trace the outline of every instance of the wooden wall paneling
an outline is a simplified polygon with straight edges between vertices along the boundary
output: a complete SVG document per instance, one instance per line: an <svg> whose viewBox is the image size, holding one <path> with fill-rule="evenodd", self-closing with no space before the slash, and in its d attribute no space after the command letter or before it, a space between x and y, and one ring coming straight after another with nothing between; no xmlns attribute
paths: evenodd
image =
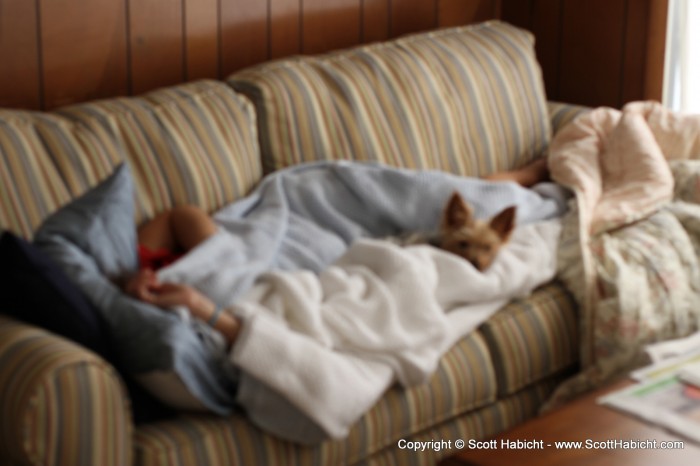
<svg viewBox="0 0 700 466"><path fill-rule="evenodd" d="M450 26L498 17L532 31L536 37L536 48L549 98L592 106L601 105L620 106L629 100L661 99L668 0L0 0L0 106L49 109L65 104L130 93L137 94L158 87L198 78L224 78L233 71L273 58L301 53L315 53L442 26Z"/></svg>
<svg viewBox="0 0 700 466"><path fill-rule="evenodd" d="M180 82L185 79L184 52L183 0L129 0L130 63L131 67L131 84L133 94L139 94L160 87Z"/></svg>
<svg viewBox="0 0 700 466"><path fill-rule="evenodd" d="M561 46L561 39L562 31L561 24L562 4L561 0L534 0L532 10L532 20L530 29L535 35L535 47L538 60L542 69L547 97L552 100L559 100L559 83L560 75L559 68L562 51Z"/></svg>
<svg viewBox="0 0 700 466"><path fill-rule="evenodd" d="M437 26L437 0L391 0L390 4L391 8L390 17L390 35L393 37L408 33L432 29Z"/></svg>
<svg viewBox="0 0 700 466"><path fill-rule="evenodd" d="M557 100L559 83L559 59L561 51L561 16L562 4L561 0L502 0L502 20L531 31L535 36L535 50L541 67L548 99Z"/></svg>
<svg viewBox="0 0 700 466"><path fill-rule="evenodd" d="M302 17L301 0L270 0L270 18L269 22L270 32L270 58L277 58L301 53L302 49L301 36Z"/></svg>
<svg viewBox="0 0 700 466"><path fill-rule="evenodd" d="M649 0L649 12L648 16L646 57L644 74L645 76L643 99L652 99L661 102L663 95L663 86L665 59L666 40L669 0Z"/></svg>
<svg viewBox="0 0 700 466"><path fill-rule="evenodd" d="M437 23L438 27L446 27L457 26L484 21L500 17L501 0L438 0L438 4Z"/></svg>
<svg viewBox="0 0 700 466"><path fill-rule="evenodd" d="M185 22L184 26L185 42L185 74L187 80L206 78L218 78L220 74L219 57L219 5L218 0L184 0L184 16Z"/></svg>
<svg viewBox="0 0 700 466"><path fill-rule="evenodd" d="M30 109L41 109L40 59L37 29L38 17L36 1L18 0L0 0L0 63L2 63L2 72L0 72L0 107L18 107Z"/></svg>
<svg viewBox="0 0 700 466"><path fill-rule="evenodd" d="M628 4L630 0L626 0L623 28L624 34L623 38L622 63L622 74L619 84L619 104L621 105L626 102L639 99L644 93L644 76L646 52L648 17L649 11L647 2L642 3L637 1L636 6Z"/></svg>
<svg viewBox="0 0 700 466"><path fill-rule="evenodd" d="M621 82L624 63L623 57L626 13L625 8L625 0L568 0L562 3L562 30L558 97L565 101L593 106L605 105L619 107L621 103L619 82Z"/></svg>
<svg viewBox="0 0 700 466"><path fill-rule="evenodd" d="M125 6L122 1L104 0L40 0L40 31L44 108L51 108L77 102L116 95L124 95L128 91L126 24ZM79 14L69 14L65 12L79 12Z"/></svg>
<svg viewBox="0 0 700 466"><path fill-rule="evenodd" d="M533 22L534 4L536 0L501 0L502 5L501 12L501 19L512 24L531 30Z"/></svg>
<svg viewBox="0 0 700 466"><path fill-rule="evenodd" d="M389 11L390 0L362 0L362 6L361 13L362 17L361 30L361 41L364 43L386 40L390 34L390 18Z"/></svg>
<svg viewBox="0 0 700 466"><path fill-rule="evenodd" d="M331 50L349 47L360 43L361 35L361 0L303 0L303 24L302 47L303 52L312 54L324 52Z"/></svg>
<svg viewBox="0 0 700 466"><path fill-rule="evenodd" d="M267 60L269 56L269 23L268 18L269 10L267 1L253 0L220 0L221 4L220 26L221 36L221 50L222 78L237 70Z"/></svg>

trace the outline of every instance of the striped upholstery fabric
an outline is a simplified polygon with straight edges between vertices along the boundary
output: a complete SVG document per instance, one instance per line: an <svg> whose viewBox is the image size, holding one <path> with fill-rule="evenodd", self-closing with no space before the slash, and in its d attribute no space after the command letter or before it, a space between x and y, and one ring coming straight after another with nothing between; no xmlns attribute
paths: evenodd
<svg viewBox="0 0 700 466"><path fill-rule="evenodd" d="M262 174L253 107L245 98L236 94L225 84L213 81L200 81L158 91L136 98L112 99L65 108L53 114L15 111L0 111L0 225L29 239L44 218L61 206L108 176L116 165L125 160L130 163L137 191L137 218L139 222L177 204L192 203L212 211L246 194Z"/></svg>
<svg viewBox="0 0 700 466"><path fill-rule="evenodd" d="M452 440L484 439L510 428L536 415L540 406L563 379L555 375L509 397L440 422L416 423L410 432L394 431L390 433L381 430L392 423L392 416L407 417L405 403L396 400L395 390L362 420L361 426L353 431L347 442L328 442L318 447L301 447L277 440L253 428L239 416L226 420L190 416L175 423L161 423L143 427L136 433L137 453L136 465L184 465L197 464L237 466L255 464L274 466L385 465L434 465L437 460L455 452L448 450L420 453L396 448L400 439L424 441L439 439ZM374 439L381 440L382 449L377 441L357 436L360 431L369 432ZM414 412L419 408L411 408Z"/></svg>
<svg viewBox="0 0 700 466"><path fill-rule="evenodd" d="M399 438L430 439L484 438L534 415L559 378L576 362L576 318L572 299L559 285L545 286L528 299L511 304L449 351L430 383L405 391L393 389L358 423L347 439L308 449L277 440L252 426L241 416L182 415L175 419L132 427L127 398L115 372L96 355L48 333L0 316L0 462L23 464L248 465L433 464L436 458L396 450ZM229 79L234 88L243 90L255 100L265 169L271 170L306 161L349 158L375 161L408 168L441 169L464 175L481 175L521 164L545 151L550 135L549 114L557 128L580 111L577 107L546 103L531 34L497 21L484 24L409 36L389 43L366 46L319 57L289 59L240 72ZM116 165L125 160L131 165L137 189L137 213L139 222L175 204L193 203L212 211L247 193L263 174L253 105L222 82L200 81L153 92L142 97L112 99L69 107L50 113L0 110L0 225L28 238L45 217L110 174Z"/></svg>
<svg viewBox="0 0 700 466"><path fill-rule="evenodd" d="M478 176L519 165L542 153L548 145L550 129L541 71L535 57L532 34L504 23L493 21L482 24L413 35L389 42L360 47L323 56L286 59L239 72L227 78L234 88L249 95L256 105L264 164L267 171L307 161L334 159L370 160L409 168L440 169L463 175Z"/></svg>
<svg viewBox="0 0 700 466"><path fill-rule="evenodd" d="M18 464L49 465L125 465L132 463L132 423L125 391L115 371L96 356L75 344L42 330L0 316L0 421L0 458L13 461Z"/></svg>
<svg viewBox="0 0 700 466"><path fill-rule="evenodd" d="M493 404L442 424L435 425L410 437L412 441L426 442L444 439L452 441L452 448L435 451L428 450L420 452L395 448L381 452L362 464L366 466L432 466L442 459L456 454L460 451L454 447L454 442L460 439L466 442L471 439L483 440L509 429L536 415L540 407L561 381L561 377L552 377L516 394L498 401Z"/></svg>
<svg viewBox="0 0 700 466"><path fill-rule="evenodd" d="M577 313L574 300L561 284L554 282L537 290L526 299L514 301L482 325L480 331L485 337L494 360L499 389L499 396L511 394L532 383L575 366L578 360L578 348Z"/></svg>
<svg viewBox="0 0 700 466"><path fill-rule="evenodd" d="M71 122L56 115L32 112L0 110L0 229L8 229L19 235L30 238L37 227L48 215L67 202L82 190L75 187L75 179L81 175L70 165L72 160L88 158L84 148L95 140L84 131L77 130Z"/></svg>
<svg viewBox="0 0 700 466"><path fill-rule="evenodd" d="M552 133L556 134L561 128L581 114L591 110L591 108L583 106L553 101L549 101L547 102L552 129Z"/></svg>
<svg viewBox="0 0 700 466"><path fill-rule="evenodd" d="M364 460L387 447L393 447L399 439L449 420L462 413L494 402L496 388L492 365L484 340L477 332L456 345L442 361L438 370L429 383L406 391L392 389L352 430L347 440L323 443L319 448L304 448L278 440L254 428L240 416L224 419L201 416L183 416L173 421L137 427L135 440L138 465L181 465L205 464L209 466L223 465L284 464L321 465L353 464Z"/></svg>
<svg viewBox="0 0 700 466"><path fill-rule="evenodd" d="M112 150L101 152L109 158L98 160L94 157L72 161L86 176L85 183L93 184L98 177L93 174L94 167L112 166L124 158L130 162L137 189L139 222L177 204L192 203L211 212L248 193L252 186L259 181L262 171L258 150L254 111L247 99L234 93L228 86L220 82L204 80L156 91L137 98L111 99L62 109L60 113L84 126L97 136L101 145Z"/></svg>

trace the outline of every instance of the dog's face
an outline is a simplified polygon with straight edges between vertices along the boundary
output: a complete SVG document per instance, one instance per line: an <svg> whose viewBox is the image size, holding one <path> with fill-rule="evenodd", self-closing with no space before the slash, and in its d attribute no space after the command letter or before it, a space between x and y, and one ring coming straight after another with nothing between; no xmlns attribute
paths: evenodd
<svg viewBox="0 0 700 466"><path fill-rule="evenodd" d="M456 191L448 201L443 215L438 246L442 249L460 256L469 261L480 271L486 270L492 263L501 247L506 244L515 226L516 207L512 206L505 209L488 221L482 221L474 219L472 209Z"/></svg>

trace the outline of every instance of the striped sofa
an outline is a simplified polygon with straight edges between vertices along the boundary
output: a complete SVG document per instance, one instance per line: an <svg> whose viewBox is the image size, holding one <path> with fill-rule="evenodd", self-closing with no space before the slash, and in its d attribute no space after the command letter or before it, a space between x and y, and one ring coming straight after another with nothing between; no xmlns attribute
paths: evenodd
<svg viewBox="0 0 700 466"><path fill-rule="evenodd" d="M245 195L267 172L313 160L353 158L418 169L439 169L473 177L520 165L545 153L553 132L582 111L580 107L547 102L530 34L501 22L489 23L424 33L316 57L287 58L236 73L225 81L198 81L131 98L117 98L58 109L49 113L0 109L0 227L30 239L45 217L108 176L124 160L130 165L136 184L136 222L141 222L170 207L190 202L212 211ZM155 422L137 423L122 379L109 363L76 343L37 327L0 315L0 465L244 465L431 464L455 450L417 452L400 448L399 440L482 439L531 418L559 382L577 367L577 311L570 295L556 281L511 304L451 349L428 384L406 390L393 388L354 427L347 438L307 448L276 439L250 424L241 413L224 418L200 413L185 413Z"/></svg>

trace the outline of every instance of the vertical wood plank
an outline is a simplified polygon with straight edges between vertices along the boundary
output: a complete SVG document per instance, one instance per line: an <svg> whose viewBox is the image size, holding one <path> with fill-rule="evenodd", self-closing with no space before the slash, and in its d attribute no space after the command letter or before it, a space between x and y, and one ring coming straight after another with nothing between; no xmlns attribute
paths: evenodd
<svg viewBox="0 0 700 466"><path fill-rule="evenodd" d="M302 48L301 39L302 12L301 5L301 0L270 0L270 52L271 58L276 58L300 53Z"/></svg>
<svg viewBox="0 0 700 466"><path fill-rule="evenodd" d="M668 0L166 0L0 0L0 107L50 108L80 101L146 91L152 88L203 77L222 77L245 66L301 52L315 53L388 38L405 33L483 20L496 16L532 31L536 37L536 48L549 98L585 104L619 106L632 99L661 99Z"/></svg>
<svg viewBox="0 0 700 466"><path fill-rule="evenodd" d="M122 1L102 0L40 0L40 32L42 47L43 77L44 85L44 107L50 108L82 101L122 94L128 91L125 5Z"/></svg>
<svg viewBox="0 0 700 466"><path fill-rule="evenodd" d="M621 79L619 85L619 104L621 105L626 102L640 99L644 92L644 77L646 53L649 6L648 2L632 2L625 0L625 9L623 46L621 59L623 65Z"/></svg>
<svg viewBox="0 0 700 466"><path fill-rule="evenodd" d="M391 23L390 36L394 37L408 33L432 29L437 27L437 0L391 0Z"/></svg>
<svg viewBox="0 0 700 466"><path fill-rule="evenodd" d="M365 43L386 40L390 34L390 25L389 6L390 0L362 0L362 8L361 12L362 18L362 24L361 41Z"/></svg>
<svg viewBox="0 0 700 466"><path fill-rule="evenodd" d="M221 33L222 73L224 77L233 72L242 68L267 60L269 56L268 15L268 5L266 1L254 0L221 0Z"/></svg>
<svg viewBox="0 0 700 466"><path fill-rule="evenodd" d="M663 86L665 59L667 25L669 0L650 0L649 13L649 19L647 33L648 38L646 51L644 92L641 98L655 100L661 102L663 95Z"/></svg>
<svg viewBox="0 0 700 466"><path fill-rule="evenodd" d="M533 24L533 15L534 3L537 0L502 0L501 19L514 25L530 30Z"/></svg>
<svg viewBox="0 0 700 466"><path fill-rule="evenodd" d="M622 78L625 13L624 0L568 0L562 3L562 51L560 61L560 79L558 93L559 98L570 102L593 106L600 106L604 105L616 107L621 105L619 87Z"/></svg>
<svg viewBox="0 0 700 466"><path fill-rule="evenodd" d="M38 15L36 1L18 0L0 0L0 61L2 68L0 75L0 107L5 107L37 109L41 108L40 83L39 79L40 61L37 29Z"/></svg>
<svg viewBox="0 0 700 466"><path fill-rule="evenodd" d="M447 27L456 26L479 22L499 17L498 9L500 0L438 0L438 27Z"/></svg>
<svg viewBox="0 0 700 466"><path fill-rule="evenodd" d="M330 50L348 47L360 43L361 29L360 0L303 0L303 21L302 52L311 54L325 52Z"/></svg>
<svg viewBox="0 0 700 466"><path fill-rule="evenodd" d="M129 0L129 22L131 54L131 82L132 92L136 94L183 81L185 72L184 63L184 53L183 0Z"/></svg>
<svg viewBox="0 0 700 466"><path fill-rule="evenodd" d="M219 21L218 0L184 0L185 12L185 45L186 79L190 80L204 78L219 78Z"/></svg>
<svg viewBox="0 0 700 466"><path fill-rule="evenodd" d="M559 57L561 49L561 0L502 0L502 6L501 19L512 24L530 31L535 35L535 48L538 61L541 67L547 95L549 99L557 100L559 77Z"/></svg>
<svg viewBox="0 0 700 466"><path fill-rule="evenodd" d="M562 2L558 0L535 0L533 5L531 30L535 35L535 47L538 60L542 69L547 97L552 100L560 100L558 94L560 73L559 69L561 53L561 24Z"/></svg>

